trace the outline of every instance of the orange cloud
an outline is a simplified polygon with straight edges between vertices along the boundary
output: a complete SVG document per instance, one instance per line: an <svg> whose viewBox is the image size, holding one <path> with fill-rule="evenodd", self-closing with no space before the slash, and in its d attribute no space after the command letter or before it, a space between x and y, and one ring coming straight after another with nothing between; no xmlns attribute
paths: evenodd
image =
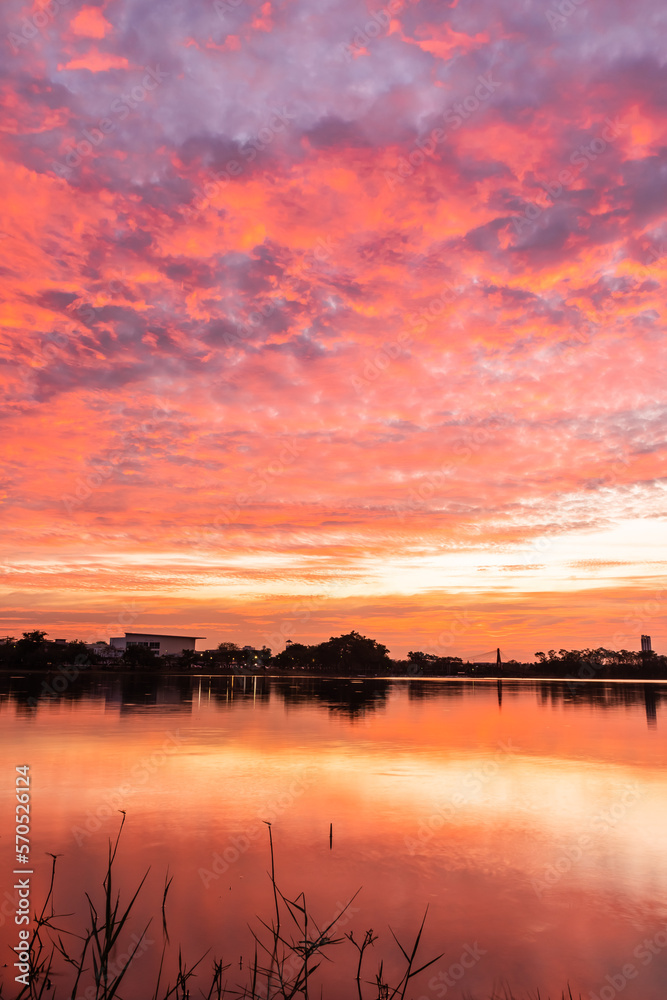
<svg viewBox="0 0 667 1000"><path fill-rule="evenodd" d="M58 66L59 70L69 70L86 69L93 73L105 72L110 69L127 69L131 65L125 57L111 53L101 53L97 49L93 49L84 55L72 59L65 64Z"/></svg>
<svg viewBox="0 0 667 1000"><path fill-rule="evenodd" d="M147 625L173 618L216 639L247 628L250 641L277 629L297 597L326 594L326 609L312 614L301 632L314 640L355 626L400 651L434 641L454 615L475 609L480 630L458 638L456 650L472 653L504 636L517 656L548 645L613 644L634 597L659 586L662 568L651 561L664 504L664 287L667 271L662 205L665 125L657 100L661 70L653 57L611 65L602 54L577 55L580 35L534 40L532 22L503 24L498 4L491 22L460 5L444 8L436 25L422 4L401 12L402 31L368 31L360 61L345 43L369 20L332 7L328 31L293 4L281 9L229 4L224 18L189 12L187 29L150 3L124 35L109 31L100 8L87 8L23 39L1 96L0 237L4 469L0 486L13 619L102 623L124 594L147 598ZM448 116L490 71L500 85L487 99ZM90 69L82 87L52 68ZM105 39L86 54L72 50L72 38ZM626 125L612 141L601 141L608 117Z"/></svg>
<svg viewBox="0 0 667 1000"><path fill-rule="evenodd" d="M101 9L97 7L82 7L70 23L70 29L76 36L91 38L103 38L113 30L112 26L106 19Z"/></svg>

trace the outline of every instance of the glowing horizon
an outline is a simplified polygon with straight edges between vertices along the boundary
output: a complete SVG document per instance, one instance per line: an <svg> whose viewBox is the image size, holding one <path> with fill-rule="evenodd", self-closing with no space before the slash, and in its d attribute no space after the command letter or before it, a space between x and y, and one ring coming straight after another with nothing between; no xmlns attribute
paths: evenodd
<svg viewBox="0 0 667 1000"><path fill-rule="evenodd" d="M286 637L313 643L355 629L388 645L393 656L438 646L464 658L500 645L505 657L531 658L537 649L597 646L638 649L642 632L664 653L664 286L667 269L663 20L655 0L610 12L590 0L566 15L531 1L518 19L512 0L319 4L199 0L186 6L147 0L41 5L7 0L0 14L4 42L1 236L3 381L2 634L42 627L52 636L106 638L122 630L204 634L210 647L225 639L281 648Z"/></svg>

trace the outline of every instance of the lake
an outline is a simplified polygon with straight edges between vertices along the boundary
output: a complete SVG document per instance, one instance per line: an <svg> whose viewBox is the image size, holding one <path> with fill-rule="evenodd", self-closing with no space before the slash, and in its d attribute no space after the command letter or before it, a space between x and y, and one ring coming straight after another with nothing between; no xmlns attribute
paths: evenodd
<svg viewBox="0 0 667 1000"><path fill-rule="evenodd" d="M573 995L664 1000L667 980L667 798L666 684L590 682L276 678L262 676L166 677L96 673L53 685L44 677L0 677L0 735L3 765L2 802L0 946L9 965L18 934L13 917L15 766L30 765L32 910L46 894L52 853L57 860L55 907L65 927L83 919L86 890L99 901L109 841L117 835L122 808L127 815L118 851L116 885L129 896L150 869L122 941L138 939L148 919L154 918L120 991L125 1000L148 1000L163 946L161 904L166 872L173 878L166 909L171 946L194 962L210 949L190 987L195 998L213 954L231 964L225 975L231 986L244 980L254 947L248 923L261 935L274 910L267 822L271 822L277 885L290 900L304 891L309 910L322 928L332 923L337 938L372 930L378 939L366 953L364 979L373 979L380 960L390 983L402 976L403 960L389 928L409 951L428 907L417 963L445 954L409 985L405 998L490 997L494 989L558 997L569 982ZM357 997L355 947L343 940L315 974L312 996L335 1000ZM17 995L10 966L4 969L3 999ZM362 985L364 1000L377 1000L378 988ZM51 977L61 997L66 974Z"/></svg>

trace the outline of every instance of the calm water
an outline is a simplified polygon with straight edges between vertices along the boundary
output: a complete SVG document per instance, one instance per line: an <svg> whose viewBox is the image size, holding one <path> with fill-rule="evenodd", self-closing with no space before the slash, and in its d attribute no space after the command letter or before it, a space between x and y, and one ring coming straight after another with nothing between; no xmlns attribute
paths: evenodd
<svg viewBox="0 0 667 1000"><path fill-rule="evenodd" d="M253 947L247 924L272 915L266 819L272 821L278 882L287 896L304 891L311 911L322 926L362 887L337 933L378 934L366 970L370 979L382 958L391 980L401 967L389 925L404 944L413 937L429 904L421 957L446 954L408 989L408 998L483 997L508 983L519 993L558 994L569 982L574 992L610 1000L626 986L625 997L665 1000L667 979L667 686L638 684L513 682L423 681L116 677L82 676L58 697L35 700L44 679L0 678L0 735L3 766L0 865L3 885L0 942L5 963L15 942L13 877L14 766L29 764L32 778L33 905L41 901L50 863L45 851L60 855L55 908L60 913L81 915L84 890L97 892L103 876L108 839L117 832L121 807L128 814L119 852L119 885L128 893L150 865L149 877L127 932L139 934L152 914L148 948L134 959L123 997L144 1000L162 949L160 905L166 871L174 876L168 911L170 938L194 961L208 949L231 963L229 983L241 981ZM353 947L345 941L322 979L326 1000L353 998ZM3 968L5 996L14 997L13 970Z"/></svg>

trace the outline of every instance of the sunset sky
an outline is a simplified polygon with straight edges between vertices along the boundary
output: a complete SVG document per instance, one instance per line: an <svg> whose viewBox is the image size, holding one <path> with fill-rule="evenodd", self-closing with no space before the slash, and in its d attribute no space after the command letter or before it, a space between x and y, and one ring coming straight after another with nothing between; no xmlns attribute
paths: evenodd
<svg viewBox="0 0 667 1000"><path fill-rule="evenodd" d="M638 649L643 632L665 653L665 281L667 277L667 9L657 0L397 0L372 6L358 0L102 0L96 3L5 0L0 11L1 162L2 528L0 635L41 626L53 637L98 639L130 630L201 634L200 649L225 640L282 648L287 638L314 642L354 629L385 643L394 657L416 648L473 657L499 645L504 657L531 658L536 650L593 646Z"/></svg>

